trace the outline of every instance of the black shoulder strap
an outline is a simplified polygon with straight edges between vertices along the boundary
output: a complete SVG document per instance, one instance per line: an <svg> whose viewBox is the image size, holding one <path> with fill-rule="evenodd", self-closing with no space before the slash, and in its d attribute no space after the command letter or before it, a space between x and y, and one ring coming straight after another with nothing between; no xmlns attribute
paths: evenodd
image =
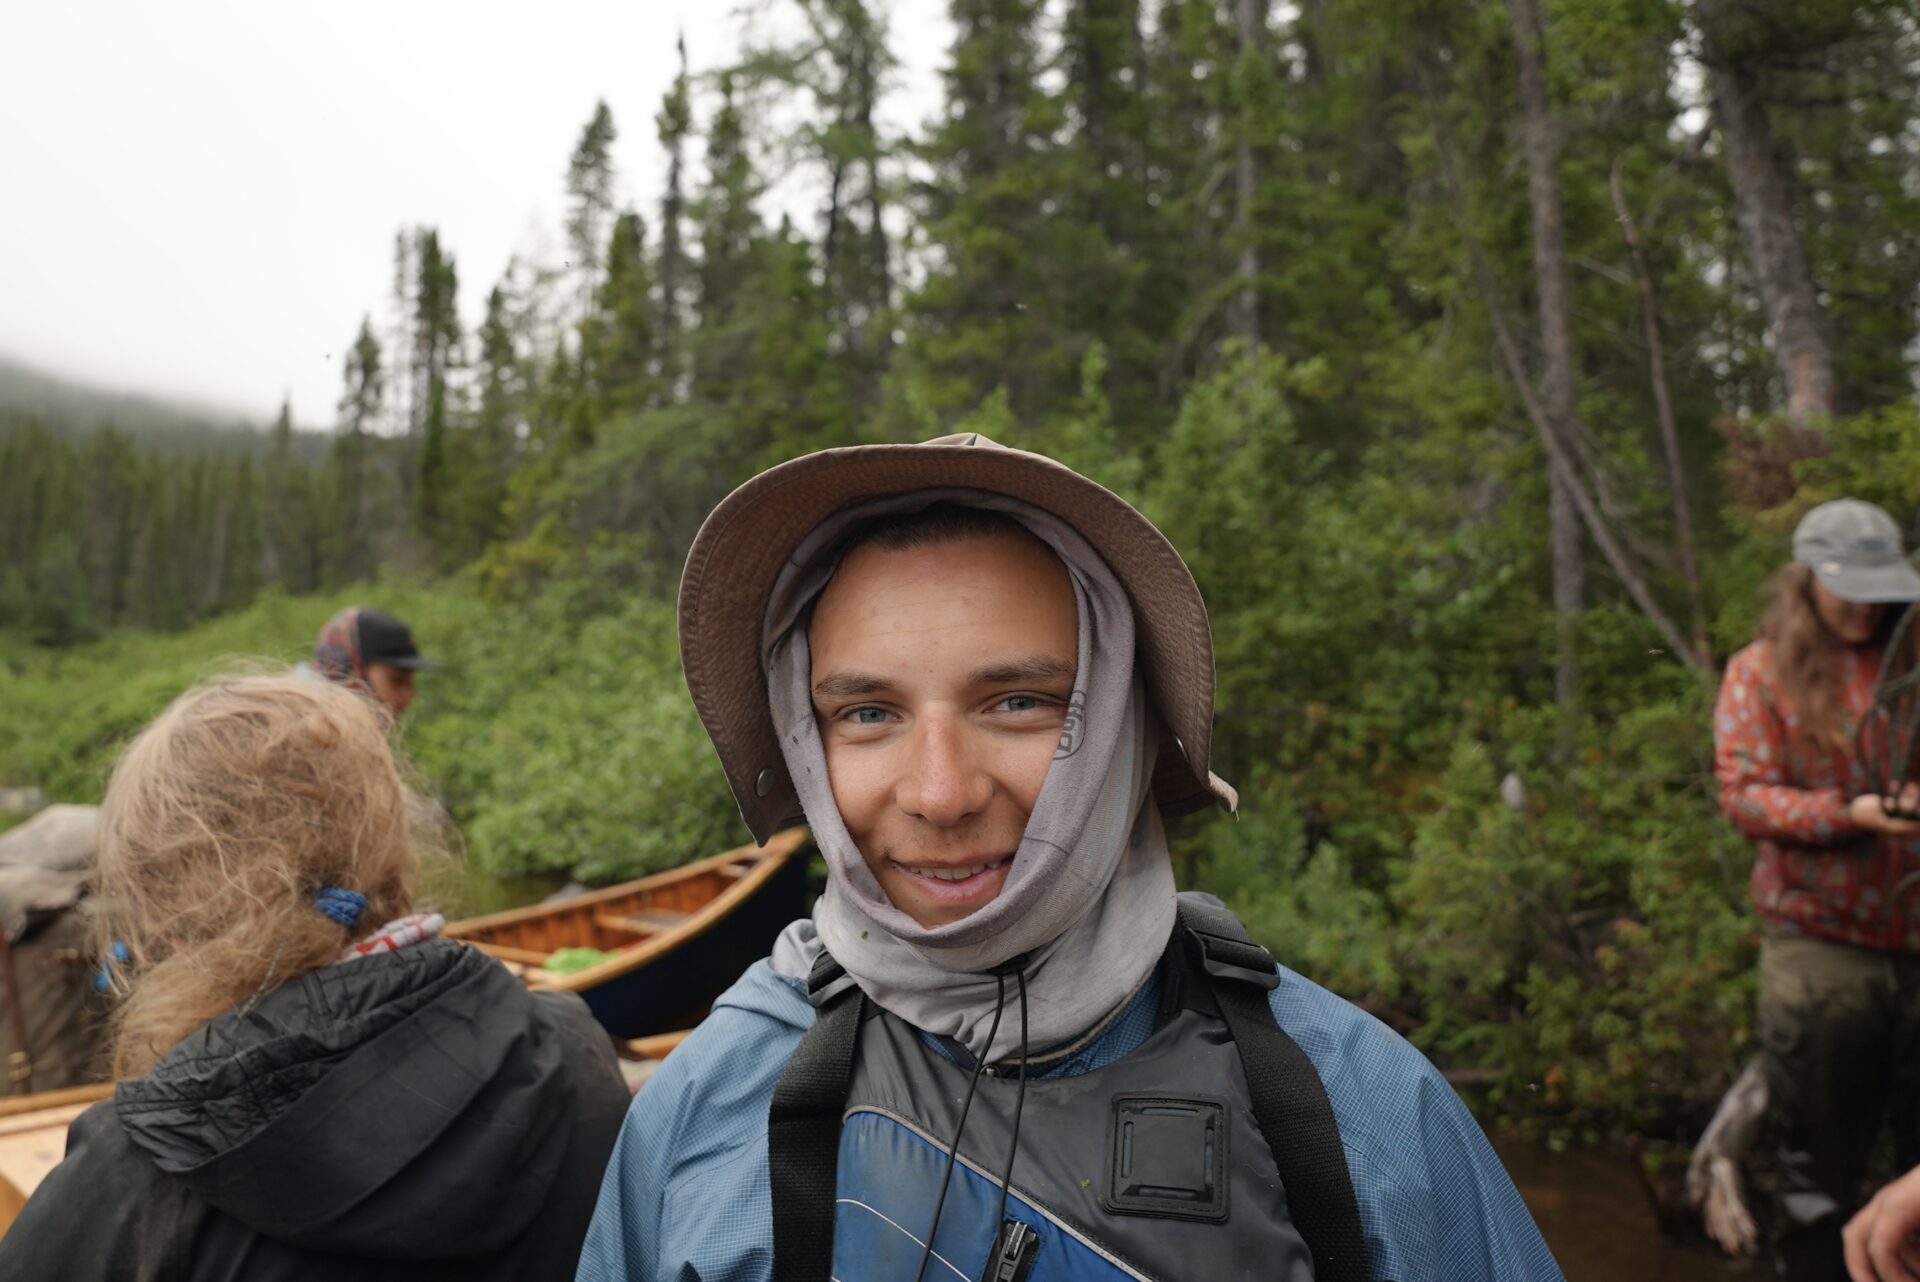
<svg viewBox="0 0 1920 1282"><path fill-rule="evenodd" d="M769 1110L769 1161L774 1235L774 1279L778 1282L828 1282L831 1275L840 1130L851 1079L854 1053L867 999L831 956L823 951L810 977L809 996L818 1014L778 1079Z"/></svg>
<svg viewBox="0 0 1920 1282"><path fill-rule="evenodd" d="M1179 897L1176 936L1186 944L1177 951L1202 972L1220 1012L1235 1043L1250 1090L1256 1121L1275 1159L1294 1222L1312 1252L1316 1282L1368 1282L1370 1276L1365 1237L1336 1119L1318 1072L1309 1057L1275 1020L1266 995L1279 984L1273 956L1254 942L1236 917L1212 898L1184 894Z"/></svg>

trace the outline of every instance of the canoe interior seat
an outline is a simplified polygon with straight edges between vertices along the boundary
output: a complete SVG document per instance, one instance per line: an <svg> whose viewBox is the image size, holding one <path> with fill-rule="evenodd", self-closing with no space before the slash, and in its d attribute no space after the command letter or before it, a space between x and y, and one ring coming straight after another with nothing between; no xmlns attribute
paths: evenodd
<svg viewBox="0 0 1920 1282"><path fill-rule="evenodd" d="M484 951L500 960L524 966L544 966L550 955L550 951L529 949L506 945L486 943L481 945Z"/></svg>
<svg viewBox="0 0 1920 1282"><path fill-rule="evenodd" d="M671 929L685 921L691 915L685 912L655 909L643 909L621 914L605 913L595 915L595 924L604 929L629 932L640 935L655 935Z"/></svg>

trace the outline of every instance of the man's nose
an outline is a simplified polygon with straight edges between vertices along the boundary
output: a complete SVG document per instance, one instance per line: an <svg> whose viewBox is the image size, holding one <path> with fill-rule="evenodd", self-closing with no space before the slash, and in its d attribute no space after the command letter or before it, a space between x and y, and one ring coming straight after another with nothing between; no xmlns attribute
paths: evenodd
<svg viewBox="0 0 1920 1282"><path fill-rule="evenodd" d="M921 717L916 726L913 761L896 789L896 800L902 810L937 826L949 827L985 810L991 799L994 784L980 762L962 718L942 714Z"/></svg>

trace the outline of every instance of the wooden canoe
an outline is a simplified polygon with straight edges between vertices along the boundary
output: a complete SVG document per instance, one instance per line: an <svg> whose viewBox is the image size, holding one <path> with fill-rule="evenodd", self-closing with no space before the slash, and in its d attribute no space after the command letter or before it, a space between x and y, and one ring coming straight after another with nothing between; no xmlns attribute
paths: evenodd
<svg viewBox="0 0 1920 1282"><path fill-rule="evenodd" d="M474 918L449 925L444 935L470 942L519 972L531 987L579 992L599 1022L617 1039L630 1039L691 1027L754 960L766 956L780 930L806 912L807 830L797 827L774 836L764 848L749 845L649 877L559 901ZM587 969L564 975L544 969L554 951L580 946L619 954Z"/></svg>
<svg viewBox="0 0 1920 1282"><path fill-rule="evenodd" d="M0 1235L4 1233L32 1193L64 1156L68 1128L76 1118L95 1102L112 1097L112 1082L0 1098Z"/></svg>

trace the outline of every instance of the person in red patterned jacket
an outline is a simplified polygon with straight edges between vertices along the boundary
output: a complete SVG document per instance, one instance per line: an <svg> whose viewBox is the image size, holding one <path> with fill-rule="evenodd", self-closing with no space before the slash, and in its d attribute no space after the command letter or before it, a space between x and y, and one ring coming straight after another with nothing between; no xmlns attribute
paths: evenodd
<svg viewBox="0 0 1920 1282"><path fill-rule="evenodd" d="M1898 528L1885 510L1847 498L1814 508L1793 536L1794 562L1780 572L1757 640L1729 660L1715 711L1716 766L1722 808L1756 847L1751 893L1761 922L1759 1037L1769 1100L1765 1147L1776 1187L1772 1226L1776 1263L1790 1280L1845 1278L1839 1230L1854 1206L1873 1144L1889 1104L1903 1167L1920 1157L1920 822L1903 816L1920 808L1920 788L1907 782L1890 798L1854 748L1854 729L1868 710L1882 664L1910 665L1914 656L1885 653L1902 606L1920 599L1920 576L1903 556Z"/></svg>

